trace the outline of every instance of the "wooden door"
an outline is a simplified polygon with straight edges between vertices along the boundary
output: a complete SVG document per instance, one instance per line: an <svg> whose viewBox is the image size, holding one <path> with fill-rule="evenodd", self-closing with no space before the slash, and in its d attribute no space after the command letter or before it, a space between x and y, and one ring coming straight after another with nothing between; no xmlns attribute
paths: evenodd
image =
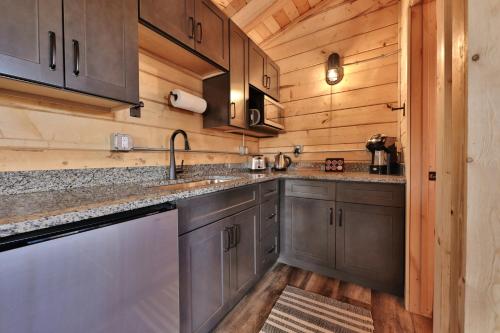
<svg viewBox="0 0 500 333"><path fill-rule="evenodd" d="M256 88L264 92L268 91L267 90L266 85L266 80L267 62L267 56L253 41L249 40L249 55L248 59L249 65L249 83Z"/></svg>
<svg viewBox="0 0 500 333"><path fill-rule="evenodd" d="M62 18L62 0L2 0L0 4L0 10L2 17L0 24L0 74L33 81L59 86L63 86L64 82Z"/></svg>
<svg viewBox="0 0 500 333"><path fill-rule="evenodd" d="M336 252L336 269L358 278L373 281L381 285L385 289L403 291L404 277L404 213L402 208L343 203L337 203Z"/></svg>
<svg viewBox="0 0 500 333"><path fill-rule="evenodd" d="M229 20L222 11L221 11L209 0L196 0L195 5L195 15L196 19L195 32L195 46L196 50L214 62L227 69L229 66L229 37L228 30Z"/></svg>
<svg viewBox="0 0 500 333"><path fill-rule="evenodd" d="M224 305L229 301L230 293L230 257L228 229L233 219L230 217L179 237L179 246L180 286L181 332L207 332L220 320L224 313Z"/></svg>
<svg viewBox="0 0 500 333"><path fill-rule="evenodd" d="M258 264L257 257L258 253L259 221L259 208L257 206L233 216L233 222L232 226L235 228L236 244L231 253L231 275L232 297L242 296L253 284L257 279L258 275Z"/></svg>
<svg viewBox="0 0 500 333"><path fill-rule="evenodd" d="M140 19L145 21L155 27L164 32L175 39L192 48L194 48L194 31L195 27L194 10L194 0L140 0Z"/></svg>
<svg viewBox="0 0 500 333"><path fill-rule="evenodd" d="M309 263L325 266L333 266L333 252L335 248L334 244L335 240L334 233L334 202L321 200L293 197L287 197L285 200L285 221L283 221L286 256Z"/></svg>
<svg viewBox="0 0 500 333"><path fill-rule="evenodd" d="M65 49L66 87L73 90L132 103L138 103L138 81L137 0L109 0L105 1L93 0L66 0L64 4Z"/></svg>
<svg viewBox="0 0 500 333"><path fill-rule="evenodd" d="M280 77L280 70L278 65L268 58L267 59L267 79L266 77L267 83L267 92L270 96L279 101L280 97L279 95Z"/></svg>
<svg viewBox="0 0 500 333"><path fill-rule="evenodd" d="M247 127L246 115L248 95L248 38L244 32L240 29L231 21L230 25L230 105L229 124L236 127L243 128Z"/></svg>
<svg viewBox="0 0 500 333"><path fill-rule="evenodd" d="M436 171L436 131L437 55L437 34L436 1L426 1L413 6L410 13L411 32L410 37L410 91L411 97L409 119L410 152L409 185L409 266L408 277L409 283L408 301L410 310L416 313L432 317L433 307L434 257L434 247L436 184L435 180L430 180L430 173Z"/></svg>

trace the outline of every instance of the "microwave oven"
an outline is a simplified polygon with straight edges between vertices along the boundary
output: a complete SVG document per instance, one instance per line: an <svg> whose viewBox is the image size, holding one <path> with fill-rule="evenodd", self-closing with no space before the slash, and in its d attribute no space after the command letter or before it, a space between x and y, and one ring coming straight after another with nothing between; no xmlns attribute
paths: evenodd
<svg viewBox="0 0 500 333"><path fill-rule="evenodd" d="M256 103L250 107L249 112L250 124L249 124L251 128L255 128L271 130L284 130L284 108L281 104L266 95L262 95L260 103Z"/></svg>

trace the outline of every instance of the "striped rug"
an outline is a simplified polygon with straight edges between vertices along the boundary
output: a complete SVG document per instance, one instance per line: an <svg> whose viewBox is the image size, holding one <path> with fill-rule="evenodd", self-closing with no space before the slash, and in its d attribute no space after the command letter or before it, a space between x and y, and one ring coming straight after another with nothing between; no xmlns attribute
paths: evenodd
<svg viewBox="0 0 500 333"><path fill-rule="evenodd" d="M287 286L282 293L263 326L260 332L265 333L299 332L310 333L322 332L349 333L354 332L359 333L370 332L374 332L373 320L370 311L362 308L289 286Z"/></svg>

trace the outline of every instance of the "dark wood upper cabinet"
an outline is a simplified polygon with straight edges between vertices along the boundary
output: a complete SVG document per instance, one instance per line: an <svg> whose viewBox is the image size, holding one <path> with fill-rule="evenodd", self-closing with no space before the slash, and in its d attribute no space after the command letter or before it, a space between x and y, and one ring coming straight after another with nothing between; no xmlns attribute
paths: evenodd
<svg viewBox="0 0 500 333"><path fill-rule="evenodd" d="M140 0L140 19L144 22L167 35L176 41L186 45L191 51L194 50L208 59L212 62L227 70L229 66L229 48L228 19L226 15L220 10L209 0Z"/></svg>
<svg viewBox="0 0 500 333"><path fill-rule="evenodd" d="M247 122L247 104L249 92L248 79L248 38L243 31L231 22L229 26L230 54L230 71L221 75L209 78L203 81L203 96L207 101L207 110L204 114L204 128L217 128L226 130L235 129L245 129L248 127Z"/></svg>
<svg viewBox="0 0 500 333"><path fill-rule="evenodd" d="M151 24L189 47L194 48L194 37L195 27L194 14L195 0L140 0L140 18Z"/></svg>
<svg viewBox="0 0 500 333"><path fill-rule="evenodd" d="M267 59L267 86L268 90L267 91L269 96L273 97L274 99L279 100L280 98L279 94L280 80L280 70L278 65L268 58Z"/></svg>
<svg viewBox="0 0 500 333"><path fill-rule="evenodd" d="M63 48L62 0L2 0L0 4L0 11L2 15L0 22L0 74L62 87L64 85Z"/></svg>
<svg viewBox="0 0 500 333"><path fill-rule="evenodd" d="M399 294L403 291L404 275L404 215L403 208L395 207L387 207L361 204L337 203L336 256L336 269L346 273L353 277L372 281L378 289L388 290Z"/></svg>
<svg viewBox="0 0 500 333"><path fill-rule="evenodd" d="M280 71L279 66L270 59L263 50L258 47L254 42L250 41L249 44L249 83L256 88L277 100L279 100L279 89L280 85L279 81L280 77Z"/></svg>
<svg viewBox="0 0 500 333"><path fill-rule="evenodd" d="M66 87L70 89L132 103L136 103L138 99L138 75L137 4L136 0L109 0L105 1L95 0L66 0L64 5L65 49Z"/></svg>
<svg viewBox="0 0 500 333"><path fill-rule="evenodd" d="M245 129L247 126L246 110L249 91L248 90L248 36L231 21L230 26L230 104L229 121L230 125Z"/></svg>
<svg viewBox="0 0 500 333"><path fill-rule="evenodd" d="M249 59L248 57L249 65L249 83L258 89L264 92L267 90L266 85L267 60L267 56L254 42L250 40L249 43Z"/></svg>
<svg viewBox="0 0 500 333"><path fill-rule="evenodd" d="M196 50L208 58L225 68L228 68L229 62L228 25L229 21L225 14L214 5L211 0L196 0L195 7L196 22L195 27L195 46Z"/></svg>

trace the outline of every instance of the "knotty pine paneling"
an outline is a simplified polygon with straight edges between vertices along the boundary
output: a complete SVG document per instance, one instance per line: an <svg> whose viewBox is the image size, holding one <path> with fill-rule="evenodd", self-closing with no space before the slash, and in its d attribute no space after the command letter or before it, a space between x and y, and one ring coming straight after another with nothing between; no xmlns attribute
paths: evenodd
<svg viewBox="0 0 500 333"><path fill-rule="evenodd" d="M180 128L187 131L192 148L196 152L178 153L178 162L184 159L186 164L215 163L236 163L246 161L246 157L239 156L237 152L242 140L240 135L223 133L219 131L203 129L202 115L192 113L170 107L165 98L172 89L180 88L197 95L202 95L202 81L194 75L163 62L145 53L140 53L140 95L145 104L141 118L131 118L127 109L107 113L98 108L46 98L4 91L0 95L0 171L77 168L121 167L155 165L165 165L169 163L167 152L142 152L114 153L110 152L110 133L115 132L132 134L136 146L147 147L168 147L169 137L174 130ZM256 152L258 148L257 139L247 137L246 144L251 152ZM180 139L177 147L183 147Z"/></svg>
<svg viewBox="0 0 500 333"><path fill-rule="evenodd" d="M371 156L365 149L366 140L374 134L381 133L400 138L400 130L397 113L387 108L386 103L397 105L399 101L399 79L398 28L399 6L393 1L380 1L375 4L371 1L360 0L329 7L298 23L263 44L264 48L281 67L281 101L285 108L285 124L286 132L275 138L259 139L259 151L269 157L280 151L291 154L294 145L304 145L304 153L293 160L320 161L328 157L342 157L349 161L369 162ZM333 52L339 52L345 65L345 77L338 85L330 86L325 81L325 66L328 56ZM324 18L331 18L331 23L327 24Z"/></svg>

